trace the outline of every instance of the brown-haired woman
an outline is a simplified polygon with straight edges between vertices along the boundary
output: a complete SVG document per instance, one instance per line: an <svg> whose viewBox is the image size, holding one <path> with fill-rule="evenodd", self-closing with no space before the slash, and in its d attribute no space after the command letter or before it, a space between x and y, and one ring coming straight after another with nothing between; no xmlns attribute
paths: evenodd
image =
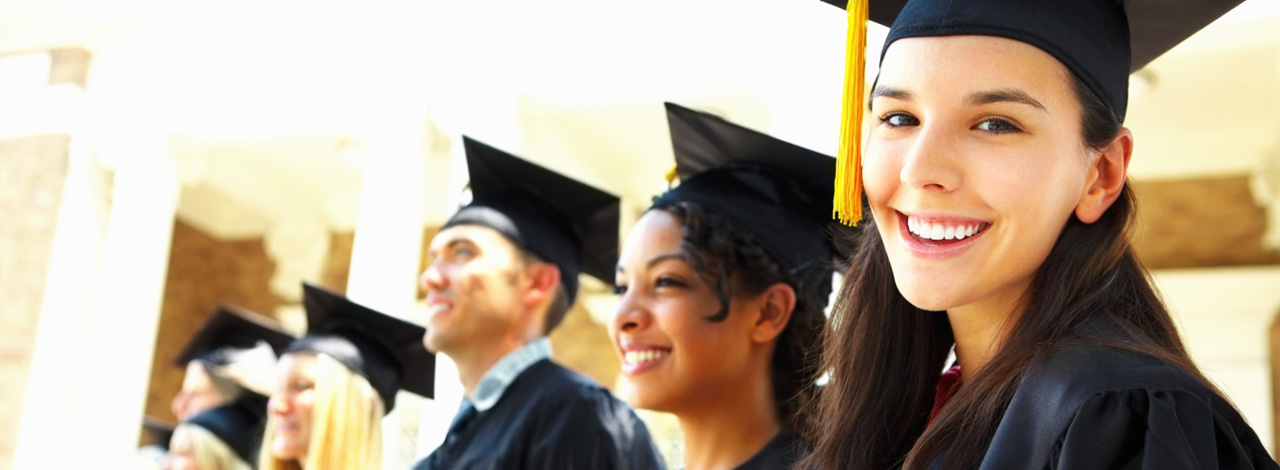
<svg viewBox="0 0 1280 470"><path fill-rule="evenodd" d="M658 198L628 235L619 259L616 285L622 301L609 328L628 380L622 394L633 406L676 414L685 437L684 468L787 469L808 451L800 435L813 394L819 340L825 320L823 310L831 290L834 250L823 229L829 222L834 159L734 125L716 117L668 104L668 113L681 184Z"/></svg>
<svg viewBox="0 0 1280 470"><path fill-rule="evenodd" d="M873 218L839 293L824 349L831 378L820 403L821 423L809 466L825 469L1157 469L1278 468L1252 430L1190 360L1171 319L1128 241L1135 201L1125 179L1134 137L1122 126L1130 62L1128 24L1135 24L1134 44L1143 44L1144 21L1158 19L1166 31L1184 28L1187 35L1209 21L1188 9L1177 18L1149 14L1110 0L1059 2L910 0L890 31L869 109L874 118L863 159L863 184ZM952 347L959 365L939 378ZM1133 64L1139 67L1152 57L1134 55Z"/></svg>

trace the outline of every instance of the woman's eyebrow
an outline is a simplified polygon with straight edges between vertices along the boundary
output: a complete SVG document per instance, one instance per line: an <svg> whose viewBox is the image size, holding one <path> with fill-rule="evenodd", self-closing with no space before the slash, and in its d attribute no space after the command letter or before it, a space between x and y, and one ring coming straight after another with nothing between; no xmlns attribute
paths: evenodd
<svg viewBox="0 0 1280 470"><path fill-rule="evenodd" d="M881 97L886 97L906 101L912 100L912 94L908 91L897 88L882 86L877 86L871 93L869 97L869 101Z"/></svg>
<svg viewBox="0 0 1280 470"><path fill-rule="evenodd" d="M1037 100L1033 98L1024 91L1017 89L1001 89L971 93L964 102L968 105L981 105L1006 102L1018 103L1034 107L1048 113L1047 108Z"/></svg>
<svg viewBox="0 0 1280 470"><path fill-rule="evenodd" d="M651 268L655 265L665 261L675 259L683 261L687 263L689 262L688 257L683 253L678 252L676 253L669 253L656 256L652 258L645 264L646 268ZM625 273L625 267L620 264L616 266L616 273Z"/></svg>

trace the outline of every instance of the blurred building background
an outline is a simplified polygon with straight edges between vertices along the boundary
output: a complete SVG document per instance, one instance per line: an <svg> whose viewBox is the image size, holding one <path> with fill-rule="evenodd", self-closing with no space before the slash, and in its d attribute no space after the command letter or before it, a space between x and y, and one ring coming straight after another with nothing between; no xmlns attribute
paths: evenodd
<svg viewBox="0 0 1280 470"><path fill-rule="evenodd" d="M708 111L810 148L835 153L845 19L840 11L815 1L747 0L628 2L553 0L537 2L195 2L51 0L0 0L0 469L123 467L137 444L143 413L172 421L169 402L180 386L182 370L171 361L219 301L241 305L302 331L299 281L317 282L387 312L414 320L421 312L416 282L431 235L459 203L466 178L459 138L464 133L623 196L625 230L661 189L672 160L662 103L667 100ZM1197 363L1229 394L1269 445L1275 438L1280 300L1280 3L1251 0L1132 77L1128 124L1137 137L1131 170L1142 206L1135 244L1175 312ZM603 329L615 302L606 285L584 280L582 300L552 339L558 359L608 385L616 385L618 364ZM436 401L402 398L388 421L388 468L405 468L441 440L462 393L451 365L441 357ZM672 459L680 455L678 432L669 418L647 414ZM885 29L872 29L871 50L878 52Z"/></svg>

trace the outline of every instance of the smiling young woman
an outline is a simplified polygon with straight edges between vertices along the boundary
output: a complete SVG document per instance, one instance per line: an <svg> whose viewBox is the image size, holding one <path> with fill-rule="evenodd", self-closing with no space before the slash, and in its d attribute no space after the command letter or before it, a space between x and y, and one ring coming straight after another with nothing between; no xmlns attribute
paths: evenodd
<svg viewBox="0 0 1280 470"><path fill-rule="evenodd" d="M1134 137L1123 127L1132 23L1134 44L1142 44L1153 29L1179 36L1142 49L1167 48L1231 7L1204 2L1205 12L1180 11L1177 18L1105 0L1057 2L911 0L885 9L892 26L869 104L871 128L862 157L862 182L872 215L863 241L848 267L825 343L825 368L833 374L820 402L817 442L807 467L877 469L1055 469L1278 468L1241 416L1192 363L1165 308L1128 242L1135 204L1125 179ZM1133 65L1142 65L1154 56L1134 56ZM957 364L944 363L954 347Z"/></svg>
<svg viewBox="0 0 1280 470"><path fill-rule="evenodd" d="M830 292L836 250L827 235L831 211L829 191L833 183L834 159L760 134L706 114L670 104L666 105L681 183L657 199L628 235L618 261L616 289L621 298L610 329L627 381L622 394L633 406L673 413L678 418L685 437L684 468L785 469L804 456L808 448L804 434L816 389L819 340L825 320L823 310Z"/></svg>

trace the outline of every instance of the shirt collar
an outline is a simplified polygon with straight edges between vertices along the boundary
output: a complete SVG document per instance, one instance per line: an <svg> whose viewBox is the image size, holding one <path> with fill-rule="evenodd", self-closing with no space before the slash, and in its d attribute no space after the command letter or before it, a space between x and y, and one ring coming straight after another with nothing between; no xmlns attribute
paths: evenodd
<svg viewBox="0 0 1280 470"><path fill-rule="evenodd" d="M507 354L482 376L470 397L463 397L479 412L484 412L496 405L509 386L518 376L535 363L551 357L551 345L548 337L541 337Z"/></svg>

